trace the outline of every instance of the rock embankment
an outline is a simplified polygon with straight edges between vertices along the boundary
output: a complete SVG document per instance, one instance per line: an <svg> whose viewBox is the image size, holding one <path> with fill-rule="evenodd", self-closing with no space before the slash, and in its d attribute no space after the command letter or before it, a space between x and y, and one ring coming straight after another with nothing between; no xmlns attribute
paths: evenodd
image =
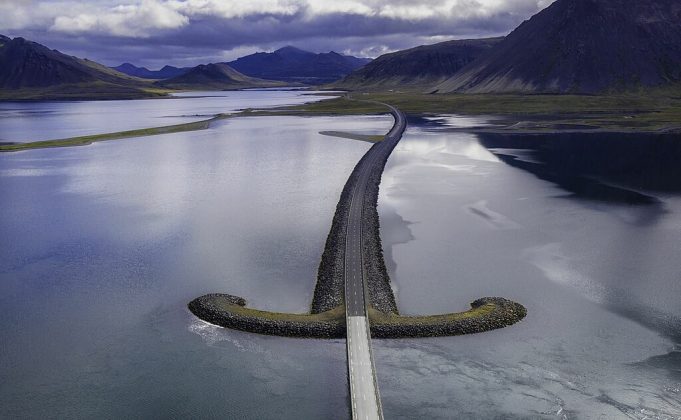
<svg viewBox="0 0 681 420"><path fill-rule="evenodd" d="M312 304L312 313L322 313L344 304L344 275L345 241L352 194L356 186L359 174L369 159L372 159L369 179L365 190L363 206L363 258L367 275L367 282L371 306L381 312L398 314L398 310L385 264L380 236L380 228L377 207L380 181L387 160L399 140L399 136L393 139L374 144L356 165L344 188L337 206L318 271L318 277ZM397 115L395 119L397 125Z"/></svg>
<svg viewBox="0 0 681 420"><path fill-rule="evenodd" d="M192 300L188 306L191 312L201 319L212 324L224 327L248 332L269 335L304 338L341 338L346 336L346 326L342 309L327 312L324 316L320 315L275 313L246 308L244 299L239 297L225 294L208 294Z"/></svg>
<svg viewBox="0 0 681 420"><path fill-rule="evenodd" d="M346 325L344 317L344 308L340 306L321 314L289 314L261 311L244 307L246 303L243 298L225 294L207 294L191 301L188 306L191 312L201 319L215 325L247 332L269 335L302 338L318 338L323 339L344 338L346 334ZM503 298L483 298L471 303L471 309L466 312L432 316L402 316L375 311L370 312L370 327L373 338L407 338L448 336L478 333L505 327L513 324L524 318L527 310L521 305Z"/></svg>
<svg viewBox="0 0 681 420"><path fill-rule="evenodd" d="M360 167L363 157L353 171L345 185L336 208L330 231L327 239L318 270L317 282L314 292L311 308L311 313L316 314L328 311L344 304L344 275L345 241L352 195L358 176L357 168Z"/></svg>
<svg viewBox="0 0 681 420"><path fill-rule="evenodd" d="M370 317L372 338L406 338L452 336L484 332L509 326L523 319L527 313L523 306L515 302L500 297L485 297L471 303L471 310L466 312L429 316L387 316L381 315Z"/></svg>
<svg viewBox="0 0 681 420"><path fill-rule="evenodd" d="M397 146L397 141L391 141L382 144L378 144L373 147L379 147L377 160L371 169L364 198L362 217L363 235L362 241L365 266L370 303L372 307L380 312L398 314L398 310L384 259L380 233L380 226L377 208L380 182L385 165L393 149Z"/></svg>
<svg viewBox="0 0 681 420"><path fill-rule="evenodd" d="M397 127L398 116L395 110L396 124L382 142L373 145L356 166L345 185L335 212L318 271L318 278L311 307L311 314L291 314L268 312L247 308L243 298L225 294L212 294L201 296L188 304L190 311L203 320L219 326L260 334L307 338L341 338L346 336L344 297L346 234L352 197L363 169L368 165L370 171L362 204L362 250L370 302L369 317L372 336L380 338L431 337L478 333L511 325L526 317L526 310L522 305L503 298L481 298L472 303L470 311L432 316L400 316L397 307L384 260L381 242L377 206L379 187L383 171L388 158L400 139L404 126Z"/></svg>

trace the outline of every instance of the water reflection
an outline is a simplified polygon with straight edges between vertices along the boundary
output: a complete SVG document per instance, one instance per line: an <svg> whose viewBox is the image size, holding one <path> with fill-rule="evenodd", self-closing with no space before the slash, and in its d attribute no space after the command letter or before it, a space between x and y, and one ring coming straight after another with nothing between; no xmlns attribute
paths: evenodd
<svg viewBox="0 0 681 420"><path fill-rule="evenodd" d="M528 317L518 325L491 333L433 340L378 341L375 354L386 415L392 418L450 418L453 413L462 418L645 418L676 419L681 411L678 369L681 282L679 278L681 211L679 166L672 165L681 155L673 139L654 140L654 151L646 151L645 139L605 140L592 150L584 139L479 137L430 123L412 126L388 162L378 203L383 237L405 228L392 212L409 221L410 241L392 244L390 276L397 283L399 310L404 313L440 313L464 309L475 297L500 295L519 301L528 308Z"/></svg>
<svg viewBox="0 0 681 420"><path fill-rule="evenodd" d="M681 192L681 167L678 163L678 158L681 154L681 136L670 134L639 134L583 133L518 135L491 133L480 133L480 142L506 163L534 174L540 178L556 183L581 198L630 204L657 204L658 200L640 191L644 190L674 193Z"/></svg>
<svg viewBox="0 0 681 420"><path fill-rule="evenodd" d="M663 197L681 193L681 166L677 163L681 154L681 136L668 134L650 134L576 133L541 135L523 135L484 133L479 135L481 143L508 165L530 172L539 178L556 183L562 188L573 193L574 198L643 207L606 208L602 209L619 216L626 221L643 227L658 222L665 211ZM573 276L569 283L581 289L583 293L619 313L642 324L660 331L681 343L681 318L641 304L631 297L631 293L623 288L620 270L614 269L615 275L602 272L602 278L608 282L607 288L581 278L573 269L560 267L561 255L550 250L559 243L539 248L536 253L549 252L546 256L537 258L535 262L548 276L559 282L566 276ZM628 268L630 274L643 278L647 277L653 257L647 239L653 233L644 229L634 232L623 230L610 248L612 261L622 254L635 255L640 264ZM665 194L661 198L655 197L661 193Z"/></svg>
<svg viewBox="0 0 681 420"><path fill-rule="evenodd" d="M312 341L266 337L205 326L186 310L186 303L200 294L222 291L244 296L253 307L290 312L308 311L319 261L337 201L349 173L371 144L319 135L320 130L389 130L391 117L355 117L337 118L276 117L232 119L202 131L107 142L84 147L29 151L0 155L0 240L4 248L0 256L0 353L0 418L210 418L289 419L345 417L347 405L344 343L340 340Z"/></svg>
<svg viewBox="0 0 681 420"><path fill-rule="evenodd" d="M0 102L0 142L20 142L63 138L184 123L205 119L220 113L231 113L244 108L265 108L289 104L298 104L320 100L320 96L311 96L314 92L309 91L287 90L266 91L248 90L246 91L200 92L177 93L173 98L106 101L33 102L29 103L13 102Z"/></svg>

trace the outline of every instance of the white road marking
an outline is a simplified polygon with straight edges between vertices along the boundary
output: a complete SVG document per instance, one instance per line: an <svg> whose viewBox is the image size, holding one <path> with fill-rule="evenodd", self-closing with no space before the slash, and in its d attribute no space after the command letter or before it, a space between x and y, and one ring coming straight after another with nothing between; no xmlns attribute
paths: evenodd
<svg viewBox="0 0 681 420"><path fill-rule="evenodd" d="M364 163L360 170L350 206L350 220L346 231L345 288L346 296L350 295L351 290L355 297L354 301L355 308L349 308L351 300L346 300L346 318L349 373L350 377L350 391L352 399L352 414L354 419L382 419L382 415L371 355L370 330L366 316L366 307L367 303L365 278L363 278L361 229L362 220L357 221L358 212L362 211L364 193L373 173L374 164L385 162L383 154L385 150L395 146L389 143L399 139L398 133L405 125L405 117L393 107L389 107L395 118L395 124L385 137L385 141L369 151L363 159ZM355 397L362 392L362 401L358 403ZM353 314L361 308L362 317ZM358 273L362 288L357 285L357 277ZM349 275L353 276L352 284L348 282ZM350 258L352 267L347 267ZM357 298L359 288L361 299ZM357 373L355 367L360 370Z"/></svg>

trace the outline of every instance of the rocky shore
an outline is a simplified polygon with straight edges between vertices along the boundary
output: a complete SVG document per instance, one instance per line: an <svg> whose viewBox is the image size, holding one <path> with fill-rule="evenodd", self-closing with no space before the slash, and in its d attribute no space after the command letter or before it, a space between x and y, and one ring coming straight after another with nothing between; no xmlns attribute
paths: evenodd
<svg viewBox="0 0 681 420"><path fill-rule="evenodd" d="M371 335L376 338L406 338L452 336L479 333L501 328L515 324L526 316L526 309L518 303L500 297L485 297L471 303L471 310L466 312L429 316L414 316L370 315Z"/></svg>
<svg viewBox="0 0 681 420"><path fill-rule="evenodd" d="M328 311L324 316L315 314L286 314L261 311L244 307L246 303L243 298L225 294L208 294L192 300L188 306L191 312L201 319L212 324L224 327L248 332L269 335L304 338L341 338L345 336L346 329L343 308L339 307L336 311Z"/></svg>
<svg viewBox="0 0 681 420"><path fill-rule="evenodd" d="M378 161L372 167L364 198L362 217L363 235L362 241L364 258L365 271L367 275L367 285L371 307L381 312L387 313L398 314L397 306L384 259L380 233L379 217L377 208L380 182L385 165L392 151L398 143L394 142L374 145L374 147L380 146Z"/></svg>
<svg viewBox="0 0 681 420"><path fill-rule="evenodd" d="M240 297L224 294L207 294L191 301L188 306L191 312L201 319L215 325L247 332L269 335L302 338L318 338L322 339L345 338L346 326L343 306L321 314L289 314L261 311L245 307L246 301ZM449 336L479 333L509 326L524 318L526 311L522 305L503 298L483 298L471 303L471 309L465 312L431 316L403 316L371 310L369 315L371 334L373 338L407 338Z"/></svg>
<svg viewBox="0 0 681 420"><path fill-rule="evenodd" d="M370 303L369 314L371 335L378 338L428 337L468 334L487 331L512 325L526 316L526 309L521 305L503 298L481 298L472 303L470 311L433 316L400 316L397 307L383 255L377 206L380 183L385 164L401 137L391 132L398 129L396 124L384 141L373 145L357 164L345 185L338 202L319 268L310 314L289 314L268 312L247 308L243 298L225 294L208 294L193 300L188 306L191 312L203 320L219 326L260 334L307 338L345 338L346 328L344 298L345 240L352 197L361 172L368 159L372 159L369 176L362 204L362 252Z"/></svg>
<svg viewBox="0 0 681 420"><path fill-rule="evenodd" d="M344 304L344 275L345 241L351 198L361 169L370 155L379 154L372 167L363 202L363 258L367 275L370 300L372 307L382 312L398 314L397 307L384 260L380 236L380 229L377 205L380 181L386 163L397 142L391 143L376 143L359 161L346 183L339 200L318 270L318 277L311 309L311 313L322 313Z"/></svg>
<svg viewBox="0 0 681 420"><path fill-rule="evenodd" d="M315 289L311 306L311 313L315 314L327 311L344 304L344 270L345 248L345 239L352 195L358 176L357 168L360 167L363 157L353 171L345 185L336 208L330 231L327 239L318 270L317 283Z"/></svg>

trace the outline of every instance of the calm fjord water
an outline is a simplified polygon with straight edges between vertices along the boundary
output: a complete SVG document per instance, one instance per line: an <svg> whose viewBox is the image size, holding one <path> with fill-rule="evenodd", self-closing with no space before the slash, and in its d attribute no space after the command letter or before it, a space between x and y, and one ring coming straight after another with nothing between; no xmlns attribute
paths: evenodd
<svg viewBox="0 0 681 420"><path fill-rule="evenodd" d="M408 313L440 313L467 308L467 304L480 296L503 296L525 304L529 314L522 323L502 330L470 336L423 340L378 341L375 353L387 418L441 418L678 419L681 415L681 251L681 177L679 137L657 136L581 135L527 136L474 135L447 131L452 127L479 126L485 121L456 117L412 121L412 128L392 155L382 181L379 204L383 242L400 309Z"/></svg>
<svg viewBox="0 0 681 420"><path fill-rule="evenodd" d="M188 92L175 94L171 99L145 99L137 100L50 102L0 102L0 142L23 142L64 138L185 123L209 118L220 113L231 113L246 108L266 108L280 105L299 104L311 101L310 92L270 89L268 90L247 90L236 93L227 91L207 92Z"/></svg>
<svg viewBox="0 0 681 420"><path fill-rule="evenodd" d="M221 121L209 130L93 144L83 147L32 151L0 155L1 238L0 277L0 418L322 418L346 414L345 342L286 340L223 330L198 321L185 307L189 300L208 292L227 292L246 297L251 305L272 310L305 312L309 309L319 261L340 191L357 160L364 154L370 144L319 135L319 130L365 130L369 135L387 131L393 122L389 116L360 118L249 118ZM239 103L249 107L248 96Z"/></svg>
<svg viewBox="0 0 681 420"><path fill-rule="evenodd" d="M310 304L317 266L338 197L348 175L369 144L319 135L320 130L357 131L370 134L386 132L392 121L387 117L244 118L222 121L209 130L103 143L83 147L0 154L0 317L0 418L348 418L344 342L266 337L222 329L198 321L186 309L187 301L205 292L228 292L247 298L251 306L272 310L305 312ZM522 302L530 310L526 321L506 329L472 336L417 340L373 341L386 418L678 418L681 414L681 363L679 355L681 199L678 189L636 185L613 169L600 174L586 166L547 170L562 166L528 139L511 139L447 132L449 127L485 123L454 117L415 121L387 164L379 201L382 237L400 309L404 313L437 313L463 310L477 297L499 295ZM208 112L300 100L300 93L233 92L222 98L191 99L191 107L155 114L160 118L200 107ZM613 159L630 158L641 151L627 142L606 147ZM11 139L4 132L9 117L0 120L0 137L7 140L32 138L36 131L21 131L14 120ZM47 130L75 130L39 113L28 117ZM581 155L610 157L584 142L574 144ZM563 154L575 149L561 139L541 139ZM592 182L595 193L583 194L573 186ZM49 104L59 116L75 105ZM118 103L109 103L122 122L128 119ZM86 105L73 121L88 120ZM110 126L91 125L91 130L110 131ZM614 194L610 188L633 193Z"/></svg>

